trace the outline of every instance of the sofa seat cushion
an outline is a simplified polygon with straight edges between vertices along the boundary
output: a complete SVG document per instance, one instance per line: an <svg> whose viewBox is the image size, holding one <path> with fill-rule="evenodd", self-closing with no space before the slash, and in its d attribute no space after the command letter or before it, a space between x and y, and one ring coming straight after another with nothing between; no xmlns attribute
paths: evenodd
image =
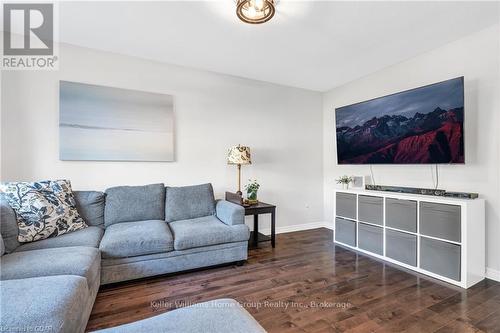
<svg viewBox="0 0 500 333"><path fill-rule="evenodd" d="M106 227L116 223L153 220L164 220L165 214L165 189L164 184L153 184L142 186L123 186L113 187L106 190L106 201L104 213L104 222Z"/></svg>
<svg viewBox="0 0 500 333"><path fill-rule="evenodd" d="M15 252L23 251L27 251L47 248L68 247L78 246L91 247L98 248L101 239L104 233L103 228L92 226L87 227L87 228L70 233L66 234L56 237L29 243L20 246L15 249Z"/></svg>
<svg viewBox="0 0 500 333"><path fill-rule="evenodd" d="M52 248L18 252L5 255L0 258L1 269L0 274L0 280L24 279L28 278L44 276L69 275L74 275L86 278L89 288L95 284L96 280L100 278L100 253L97 248L87 247L63 247L61 248Z"/></svg>
<svg viewBox="0 0 500 333"><path fill-rule="evenodd" d="M15 332L78 332L82 324L81 312L83 304L86 304L90 296L85 279L79 276L60 275L56 276L40 277L25 279L0 281L0 319L2 331Z"/></svg>
<svg viewBox="0 0 500 333"><path fill-rule="evenodd" d="M173 250L173 239L172 234L166 222L162 220L150 220L148 221L125 222L114 224L106 228L105 233L100 245L100 248L103 258L120 258L145 255L150 254L166 252Z"/></svg>
<svg viewBox="0 0 500 333"><path fill-rule="evenodd" d="M169 225L172 231L174 238L174 246L175 250L183 250L198 247L235 242L248 241L249 237L249 228L244 224L229 226L222 222L214 216L207 216L200 218L170 222Z"/></svg>
<svg viewBox="0 0 500 333"><path fill-rule="evenodd" d="M102 330L95 332L104 333L147 333L151 332L172 333L176 332L191 333L203 332L208 333L263 333L267 332L263 328L237 301L230 299L218 299L177 309L149 318L128 324Z"/></svg>

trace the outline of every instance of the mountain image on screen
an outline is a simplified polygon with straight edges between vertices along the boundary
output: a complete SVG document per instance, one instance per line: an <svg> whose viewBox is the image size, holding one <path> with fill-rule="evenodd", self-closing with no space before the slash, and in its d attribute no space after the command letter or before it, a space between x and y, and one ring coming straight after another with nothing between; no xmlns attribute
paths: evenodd
<svg viewBox="0 0 500 333"><path fill-rule="evenodd" d="M336 109L337 147L338 164L411 164L464 163L464 145L463 130L464 116L463 77L427 86Z"/></svg>

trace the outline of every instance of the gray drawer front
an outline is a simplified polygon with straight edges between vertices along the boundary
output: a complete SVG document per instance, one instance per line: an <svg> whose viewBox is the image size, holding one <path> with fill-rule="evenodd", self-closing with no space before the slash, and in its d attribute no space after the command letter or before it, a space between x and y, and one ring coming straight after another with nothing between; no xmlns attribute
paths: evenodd
<svg viewBox="0 0 500 333"><path fill-rule="evenodd" d="M342 193L336 192L336 215L352 219L356 219L356 194Z"/></svg>
<svg viewBox="0 0 500 333"><path fill-rule="evenodd" d="M423 237L420 237L420 266L421 268L439 275L444 276L457 281L460 281L461 258L461 249L460 245L445 242Z"/></svg>
<svg viewBox="0 0 500 333"><path fill-rule="evenodd" d="M420 232L421 234L444 239L459 242L461 241L461 206L424 202L420 202Z"/></svg>
<svg viewBox="0 0 500 333"><path fill-rule="evenodd" d="M406 231L415 232L417 231L417 201L403 200L388 198L386 200L386 226L395 228Z"/></svg>
<svg viewBox="0 0 500 333"><path fill-rule="evenodd" d="M383 255L383 228L370 225L362 223L359 223L358 228L358 247L376 254Z"/></svg>
<svg viewBox="0 0 500 333"><path fill-rule="evenodd" d="M335 234L335 240L348 245L356 246L356 223L357 222L339 218L336 218L336 223L334 232Z"/></svg>
<svg viewBox="0 0 500 333"><path fill-rule="evenodd" d="M379 197L371 196L359 195L359 221L367 222L382 225L383 223L383 198Z"/></svg>
<svg viewBox="0 0 500 333"><path fill-rule="evenodd" d="M417 266L417 236L397 231L386 229L386 256L393 259L406 264L413 266Z"/></svg>

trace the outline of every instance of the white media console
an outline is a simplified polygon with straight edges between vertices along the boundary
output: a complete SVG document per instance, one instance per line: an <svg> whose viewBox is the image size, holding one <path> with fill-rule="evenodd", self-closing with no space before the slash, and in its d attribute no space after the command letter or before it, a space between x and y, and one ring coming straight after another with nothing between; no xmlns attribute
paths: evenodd
<svg viewBox="0 0 500 333"><path fill-rule="evenodd" d="M465 199L364 190L335 190L334 242L339 244L432 277L467 289L485 278L485 203L483 199Z"/></svg>

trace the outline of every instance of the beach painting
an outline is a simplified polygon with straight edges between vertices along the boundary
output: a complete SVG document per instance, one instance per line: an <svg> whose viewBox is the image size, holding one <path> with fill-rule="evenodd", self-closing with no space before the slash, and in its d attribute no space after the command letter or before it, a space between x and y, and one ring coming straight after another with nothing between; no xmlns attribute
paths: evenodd
<svg viewBox="0 0 500 333"><path fill-rule="evenodd" d="M60 151L60 160L117 161L174 161L174 109L173 96L169 95L64 81L60 81L59 143Z"/></svg>

